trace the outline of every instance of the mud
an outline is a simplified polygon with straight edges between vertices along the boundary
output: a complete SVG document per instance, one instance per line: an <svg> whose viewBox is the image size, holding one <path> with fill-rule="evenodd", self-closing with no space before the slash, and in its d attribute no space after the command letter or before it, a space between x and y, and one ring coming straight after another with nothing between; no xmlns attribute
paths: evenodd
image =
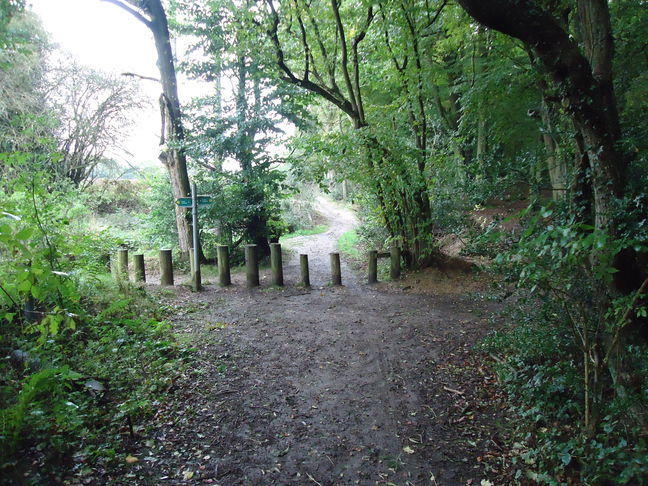
<svg viewBox="0 0 648 486"><path fill-rule="evenodd" d="M185 341L197 347L197 359L191 372L178 381L129 452L138 462L124 466L102 479L113 484L327 485L455 485L478 484L489 475L480 459L498 447L497 423L500 415L491 373L482 363L483 357L472 346L496 324L491 318L497 307L474 292L480 284L460 285L473 275L458 274L455 292L450 281L444 281L444 292L435 294L430 283L425 294L417 293L415 283L364 285L364 277L343 266L343 287L329 287L329 252L334 251L337 238L357 223L352 213L324 199L319 205L331 224L327 233L290 240L284 257L286 288L245 289L240 275L228 289L210 285L196 295L183 286L161 294L161 298L181 309L172 322ZM294 285L299 279L298 253L310 254L312 289L301 289Z"/></svg>

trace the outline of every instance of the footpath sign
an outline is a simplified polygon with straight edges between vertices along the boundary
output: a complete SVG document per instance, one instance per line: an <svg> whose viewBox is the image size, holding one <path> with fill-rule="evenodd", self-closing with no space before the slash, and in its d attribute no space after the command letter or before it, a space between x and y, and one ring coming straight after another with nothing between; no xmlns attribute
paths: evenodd
<svg viewBox="0 0 648 486"><path fill-rule="evenodd" d="M192 208L192 215L193 249L194 247L193 256L194 260L193 265L194 274L192 275L193 287L195 292L201 289L201 277L199 261L199 247L198 214L198 208L213 204L212 196L208 195L197 195L196 184L192 183L192 197L180 197L175 200L175 204L182 208Z"/></svg>
<svg viewBox="0 0 648 486"><path fill-rule="evenodd" d="M198 195L196 198L199 207L211 205L213 204L212 196L206 195ZM175 203L180 207L184 207L188 208L192 207L192 197L182 197L176 199Z"/></svg>

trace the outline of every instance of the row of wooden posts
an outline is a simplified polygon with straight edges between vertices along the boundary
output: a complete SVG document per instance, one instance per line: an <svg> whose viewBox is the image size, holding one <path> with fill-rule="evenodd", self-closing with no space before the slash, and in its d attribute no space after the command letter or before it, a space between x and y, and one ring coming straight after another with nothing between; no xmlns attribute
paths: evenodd
<svg viewBox="0 0 648 486"><path fill-rule="evenodd" d="M379 252L375 250L368 252L368 284L378 283L377 272L379 258L390 258L390 278L394 280L400 278L401 249L395 246L388 252ZM259 262L257 245L251 244L245 246L246 285L249 289L260 286L259 273ZM271 285L284 286L283 268L281 248L280 243L271 243L270 247ZM229 256L229 246L220 244L217 248L217 257L219 281L220 286L231 286L231 278ZM162 249L159 254L160 274L160 284L164 286L174 286L174 276L172 256L172 249ZM342 279L339 253L330 253L331 275L331 284L335 286L342 286ZM117 273L120 278L128 279L129 271L129 257L127 248L118 250ZM146 282L146 275L143 254L137 254L133 256L134 278L136 282ZM300 285L310 287L310 279L308 255L300 253L300 270L301 276ZM193 258L190 258L191 265L192 283L194 290L200 290L202 286L200 268L194 269Z"/></svg>

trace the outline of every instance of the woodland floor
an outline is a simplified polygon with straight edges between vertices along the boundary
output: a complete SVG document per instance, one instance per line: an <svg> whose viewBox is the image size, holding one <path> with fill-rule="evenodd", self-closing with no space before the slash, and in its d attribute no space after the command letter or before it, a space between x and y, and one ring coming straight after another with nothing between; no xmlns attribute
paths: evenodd
<svg viewBox="0 0 648 486"><path fill-rule="evenodd" d="M370 286L348 264L343 264L343 287L329 287L329 256L339 236L357 223L351 212L323 199L319 206L330 227L327 233L287 240L284 258L285 288L270 288L266 274L259 289L245 290L244 275L234 276L232 287L220 288L214 282L198 294L178 285L172 291L151 289L177 310L172 324L197 351L197 361L177 383L128 451L133 463L85 480L85 484L163 485L188 484L247 485L480 485L484 479L494 480L502 445L498 429L504 417L493 376L473 345L496 325L497 303L484 297L488 284L473 274L447 269L412 275L396 283ZM309 253L312 289L298 287L298 253Z"/></svg>

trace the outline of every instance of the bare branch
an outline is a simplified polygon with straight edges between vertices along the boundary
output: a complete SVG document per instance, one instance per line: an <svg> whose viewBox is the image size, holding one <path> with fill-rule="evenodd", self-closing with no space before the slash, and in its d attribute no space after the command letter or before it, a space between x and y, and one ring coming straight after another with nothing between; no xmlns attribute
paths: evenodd
<svg viewBox="0 0 648 486"><path fill-rule="evenodd" d="M138 20L143 23L149 28L153 27L152 26L152 21L144 16L143 14L134 8L130 5L119 0L98 0L105 2L110 3L117 6L121 8L132 15Z"/></svg>
<svg viewBox="0 0 648 486"><path fill-rule="evenodd" d="M120 74L123 76L137 78L143 80L148 80L156 82L161 82L160 79L159 79L152 77L141 75L135 73L129 72L125 72Z"/></svg>

